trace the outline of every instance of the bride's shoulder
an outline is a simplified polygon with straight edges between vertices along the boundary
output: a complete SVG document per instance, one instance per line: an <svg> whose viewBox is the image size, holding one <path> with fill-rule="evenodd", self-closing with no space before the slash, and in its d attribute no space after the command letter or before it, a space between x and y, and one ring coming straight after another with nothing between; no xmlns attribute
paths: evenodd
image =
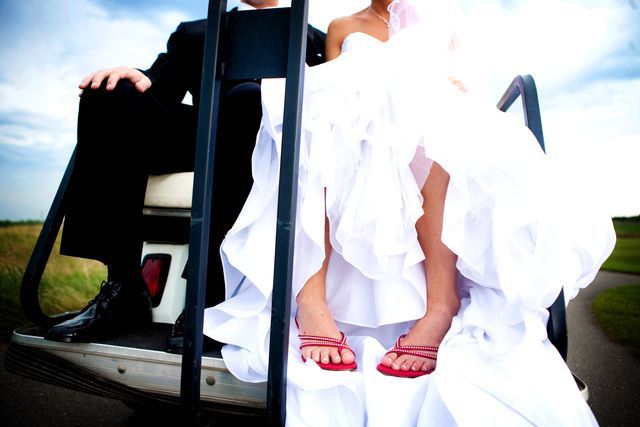
<svg viewBox="0 0 640 427"><path fill-rule="evenodd" d="M343 42L349 33L353 32L354 24L350 16L343 17L337 18L330 22L327 30L326 47L327 60L331 60L338 56L339 56Z"/></svg>
<svg viewBox="0 0 640 427"><path fill-rule="evenodd" d="M363 15L363 10L352 15L336 18L329 24L327 32L327 39L326 43L327 49L327 59L330 60L334 58L340 54L341 48L345 38L350 34L354 32L361 31L365 17Z"/></svg>
<svg viewBox="0 0 640 427"><path fill-rule="evenodd" d="M367 21L369 17L367 13L367 9L363 9L351 15L340 17L333 20L329 25L329 31L333 30L339 33L343 33L347 34L355 31L359 31L361 27L367 25Z"/></svg>
<svg viewBox="0 0 640 427"><path fill-rule="evenodd" d="M357 24L352 16L343 16L335 19L331 21L328 27L327 34L332 33L337 36L346 36L348 33L353 31L353 29Z"/></svg>

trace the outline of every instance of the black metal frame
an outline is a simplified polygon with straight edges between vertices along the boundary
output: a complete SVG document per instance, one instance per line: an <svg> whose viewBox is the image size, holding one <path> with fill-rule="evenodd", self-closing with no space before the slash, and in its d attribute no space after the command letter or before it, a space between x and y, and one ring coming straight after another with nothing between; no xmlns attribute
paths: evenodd
<svg viewBox="0 0 640 427"><path fill-rule="evenodd" d="M546 152L545 146L539 105L537 91L534 79L531 75L526 75L522 76L516 76L498 103L497 108L502 111L507 111L519 96L522 98L522 104L525 122L526 126L529 128L536 138L542 150ZM549 312L549 319L547 325L547 332L550 339L565 361L567 357L568 343L565 302L563 289L554 303L548 308Z"/></svg>
<svg viewBox="0 0 640 427"><path fill-rule="evenodd" d="M37 325L52 326L74 316L76 313L65 313L54 316L49 316L44 313L40 305L38 293L41 280L64 217L66 196L74 168L76 151L74 149L41 231L22 279L20 293L20 300L23 311L28 320Z"/></svg>
<svg viewBox="0 0 640 427"><path fill-rule="evenodd" d="M208 275L209 232L211 225L211 206L216 200L213 191L213 176L221 79L287 77L285 99L281 166L278 204L272 316L267 394L268 419L270 425L284 425L286 417L286 372L293 258L294 227L296 214L297 182L304 62L306 49L308 0L294 0L290 10L269 10L231 15L226 14L226 0L210 1L209 7L199 115L190 240L190 261L185 309L185 332L181 387L181 399L196 421L200 408L200 371L201 367L204 299ZM247 45L257 47L267 45L274 49L260 59L255 50L242 49L242 42L250 36L255 40ZM249 19L255 16L261 19L253 22L251 34L236 32L235 27L244 28L234 20ZM236 50L243 50L246 58L251 51L251 60L242 68L242 59L234 60L233 55ZM276 30L285 18L289 29L286 44L282 44L282 33ZM276 49L287 46L285 59ZM267 28L266 34L258 35L261 28Z"/></svg>
<svg viewBox="0 0 640 427"><path fill-rule="evenodd" d="M209 1L198 127L190 238L190 261L185 309L185 331L181 387L181 400L185 408L191 413L193 421L197 421L200 410L200 376L205 292L208 275L209 234L211 226L211 207L215 200L213 179L221 80L275 77L287 77L286 86L281 168L278 207L274 282L270 356L269 383L267 393L268 416L270 425L284 425L286 417L286 372L293 258L293 230L296 214L297 180L302 97L306 48L308 0L293 0L291 9L277 9L226 14L226 0ZM67 313L51 317L43 313L38 298L38 287L65 214L65 199L74 168L75 155L74 151L46 219L24 275L21 287L21 304L28 319L36 325L51 326L71 317L76 313ZM241 31L251 27L251 32Z"/></svg>

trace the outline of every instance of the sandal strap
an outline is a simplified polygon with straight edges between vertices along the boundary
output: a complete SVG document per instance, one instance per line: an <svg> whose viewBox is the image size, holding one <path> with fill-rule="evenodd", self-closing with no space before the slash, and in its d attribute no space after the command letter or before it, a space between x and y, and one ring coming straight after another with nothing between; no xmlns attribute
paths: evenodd
<svg viewBox="0 0 640 427"><path fill-rule="evenodd" d="M406 337L407 334L399 336L393 348L385 354L394 353L398 355L409 355L436 360L437 360L437 353L440 347L436 346L426 346L414 345L406 346L401 344L401 340Z"/></svg>
<svg viewBox="0 0 640 427"><path fill-rule="evenodd" d="M313 346L322 347L336 347L342 350L346 349L354 353L350 346L347 343L346 337L344 333L340 331L341 335L341 339L332 338L324 336L306 335L299 335L301 342L300 349L307 347Z"/></svg>
<svg viewBox="0 0 640 427"><path fill-rule="evenodd" d="M410 355L414 356L433 360L437 360L437 354L425 352L411 350L407 350L395 349L395 348L391 350L384 354L394 353L399 356L402 355Z"/></svg>

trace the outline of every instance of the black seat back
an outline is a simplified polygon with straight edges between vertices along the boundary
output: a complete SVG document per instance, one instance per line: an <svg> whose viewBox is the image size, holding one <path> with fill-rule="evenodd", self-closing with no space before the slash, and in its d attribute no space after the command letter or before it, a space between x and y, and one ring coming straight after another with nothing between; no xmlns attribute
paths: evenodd
<svg viewBox="0 0 640 427"><path fill-rule="evenodd" d="M220 78L224 80L237 80L286 77L289 40L289 26L291 13L289 8L277 8L275 9L255 10L231 13L226 14L223 20L221 54L218 71Z"/></svg>

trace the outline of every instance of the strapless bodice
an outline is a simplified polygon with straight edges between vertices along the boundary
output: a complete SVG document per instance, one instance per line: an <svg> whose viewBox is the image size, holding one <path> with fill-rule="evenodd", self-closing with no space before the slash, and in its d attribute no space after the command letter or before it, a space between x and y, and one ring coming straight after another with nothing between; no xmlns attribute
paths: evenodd
<svg viewBox="0 0 640 427"><path fill-rule="evenodd" d="M370 47L379 45L385 42L380 40L375 37L363 32L354 32L347 35L343 41L342 46L342 52L345 52L357 49Z"/></svg>

